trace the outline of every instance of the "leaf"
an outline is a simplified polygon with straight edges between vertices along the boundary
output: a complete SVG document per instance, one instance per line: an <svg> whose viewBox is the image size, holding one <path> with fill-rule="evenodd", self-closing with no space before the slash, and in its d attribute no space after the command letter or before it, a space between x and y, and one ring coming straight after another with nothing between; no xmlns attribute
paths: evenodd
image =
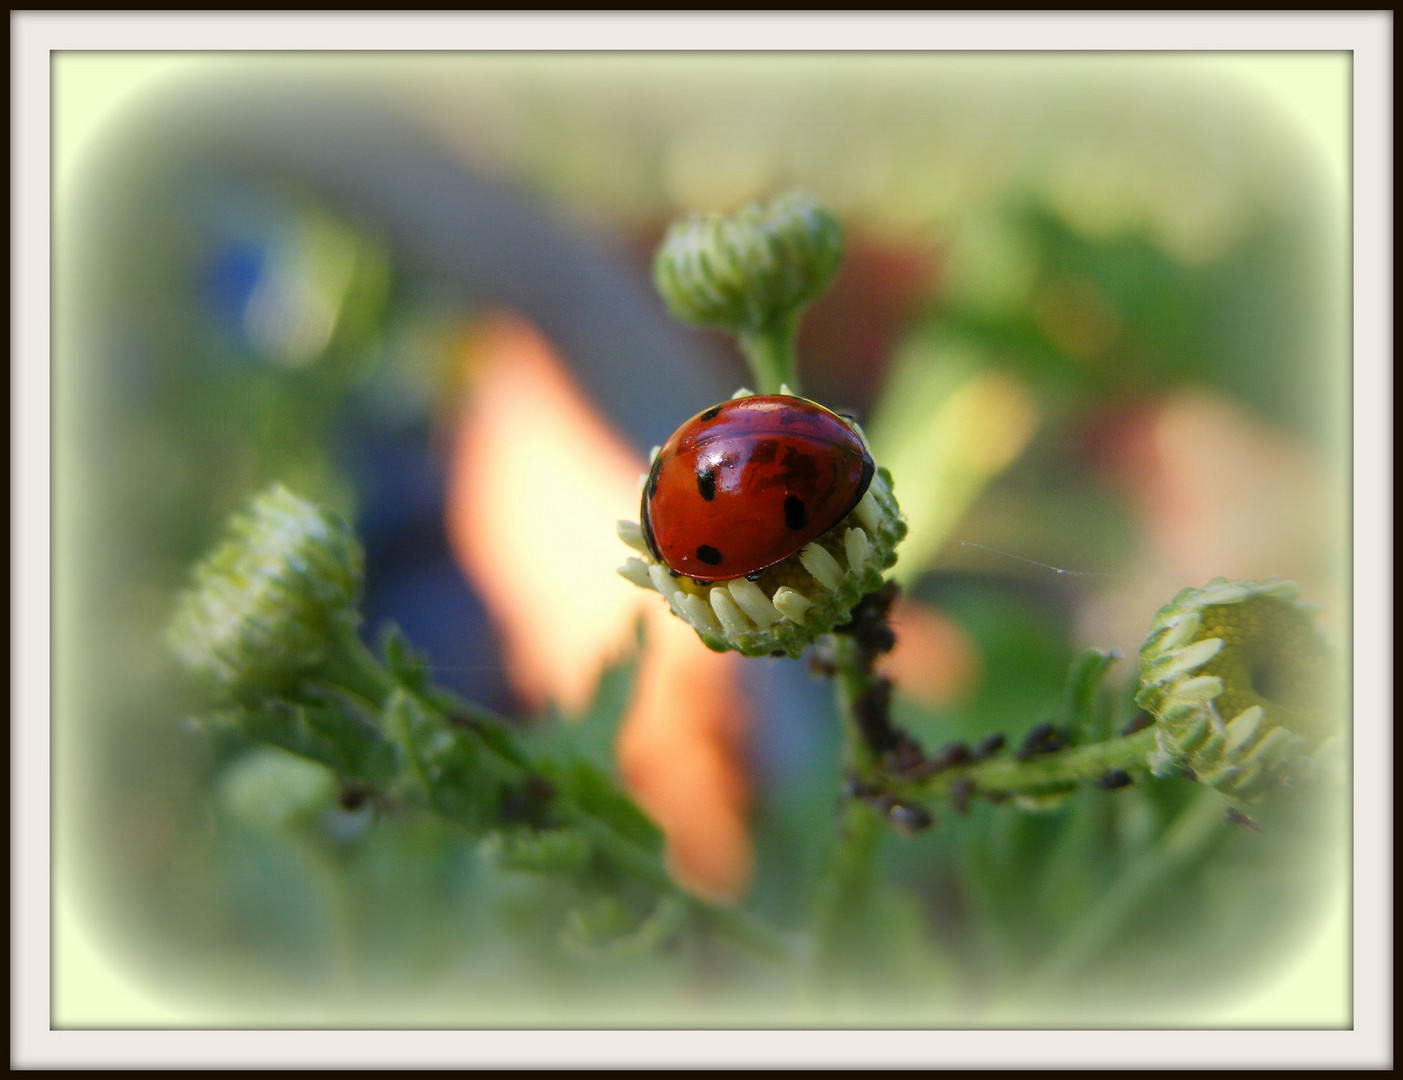
<svg viewBox="0 0 1403 1080"><path fill-rule="evenodd" d="M482 748L470 732L452 729L410 693L397 689L386 704L387 725L409 761L416 785L436 810L456 823L476 832L486 831L498 823L504 792L503 771Z"/></svg>
<svg viewBox="0 0 1403 1080"><path fill-rule="evenodd" d="M582 759L611 776L615 775L615 748L619 730L633 685L637 667L636 654L607 668L601 673L592 701L576 716L554 713L526 733L524 741L533 755L562 761L572 758Z"/></svg>
<svg viewBox="0 0 1403 1080"><path fill-rule="evenodd" d="M414 648L397 624L387 622L381 632L380 651L386 665L398 684L421 693L427 688L429 665L426 657Z"/></svg>
<svg viewBox="0 0 1403 1080"><path fill-rule="evenodd" d="M580 809L610 826L615 832L653 852L661 851L661 832L615 784L610 777L586 761L574 760L566 763L542 762L542 770L564 795L576 803Z"/></svg>
<svg viewBox="0 0 1403 1080"><path fill-rule="evenodd" d="M571 828L540 830L522 828L495 832L484 841L485 853L505 869L556 875L576 876L587 867L594 853L594 847L589 838L580 830Z"/></svg>
<svg viewBox="0 0 1403 1080"><path fill-rule="evenodd" d="M281 699L266 699L253 705L225 709L201 718L200 722L208 731L234 734L254 742L269 744L327 766L344 779L359 780L372 787L382 787L393 783L399 772L398 755L394 746L372 725L357 714L348 702L320 704L296 703Z"/></svg>
<svg viewBox="0 0 1403 1080"><path fill-rule="evenodd" d="M1067 687L1068 717L1073 731L1084 738L1096 739L1103 738L1109 733L1109 703L1100 691L1110 667L1121 655L1115 650L1105 651L1092 648L1082 653L1071 665Z"/></svg>
<svg viewBox="0 0 1403 1080"><path fill-rule="evenodd" d="M678 895L663 895L652 910L641 919L615 898L606 896L572 909L560 935L563 947L577 956L598 960L620 960L637 958L657 953L684 928L687 905Z"/></svg>

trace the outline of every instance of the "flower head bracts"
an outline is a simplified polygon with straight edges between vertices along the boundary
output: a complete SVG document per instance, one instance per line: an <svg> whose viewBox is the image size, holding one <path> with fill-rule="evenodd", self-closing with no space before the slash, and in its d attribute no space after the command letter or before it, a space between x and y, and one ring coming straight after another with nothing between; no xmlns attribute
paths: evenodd
<svg viewBox="0 0 1403 1080"><path fill-rule="evenodd" d="M654 278L658 289L676 316L692 324L724 327L737 332L757 331L787 320L826 290L842 259L843 239L838 223L824 206L801 191L782 194L767 204L747 206L733 215L692 216L670 227L654 258Z"/></svg>
<svg viewBox="0 0 1403 1080"><path fill-rule="evenodd" d="M1141 687L1136 702L1157 719L1157 752L1150 765L1160 776L1179 768L1233 796L1248 800L1291 773L1312 764L1338 724L1332 691L1336 675L1328 642L1313 623L1314 607L1298 600L1298 586L1287 581L1229 582L1219 577L1201 589L1185 589L1160 611L1140 654Z"/></svg>
<svg viewBox="0 0 1403 1080"><path fill-rule="evenodd" d="M363 575L363 550L349 526L335 515L296 496L279 484L256 497L247 513L233 519L229 537L196 567L190 585L180 597L167 634L176 658L199 681L227 700L278 692L323 663L330 647L341 635L355 632Z"/></svg>

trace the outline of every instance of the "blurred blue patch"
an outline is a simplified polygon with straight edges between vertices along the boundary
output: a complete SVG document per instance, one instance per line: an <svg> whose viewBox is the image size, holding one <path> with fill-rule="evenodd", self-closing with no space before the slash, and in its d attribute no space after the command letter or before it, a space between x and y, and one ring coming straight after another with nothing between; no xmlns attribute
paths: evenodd
<svg viewBox="0 0 1403 1080"><path fill-rule="evenodd" d="M361 430L349 441L345 465L361 497L356 526L366 549L366 592L363 608L366 628L372 639L385 621L396 623L431 664L433 681L479 704L507 714L517 707L504 673L498 644L486 609L457 566L447 541L443 517L446 464L428 450L426 433L414 428L395 432Z"/></svg>

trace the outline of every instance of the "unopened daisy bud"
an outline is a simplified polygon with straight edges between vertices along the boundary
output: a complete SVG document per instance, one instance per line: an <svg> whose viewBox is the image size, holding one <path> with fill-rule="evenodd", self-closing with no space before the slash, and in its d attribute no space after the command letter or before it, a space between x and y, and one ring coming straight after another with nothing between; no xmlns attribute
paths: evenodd
<svg viewBox="0 0 1403 1080"><path fill-rule="evenodd" d="M1157 719L1158 747L1152 766L1160 775L1179 767L1238 799L1254 798L1289 775L1310 769L1310 757L1336 733L1341 723L1337 663L1329 642L1313 623L1314 606L1299 601L1294 583L1214 580L1202 589L1185 589L1160 611L1141 652L1138 704Z"/></svg>
<svg viewBox="0 0 1403 1080"><path fill-rule="evenodd" d="M823 205L801 192L789 192L763 206L751 205L728 217L716 214L690 217L670 227L653 261L656 286L677 318L694 324L720 327L740 333L761 331L785 323L826 290L841 260L843 244L839 224Z"/></svg>
<svg viewBox="0 0 1403 1080"><path fill-rule="evenodd" d="M319 668L336 642L356 629L363 576L363 552L350 527L338 517L276 485L255 499L247 512L232 519L229 537L195 568L190 585L181 596L168 630L168 641L181 665L220 699L232 701L279 693Z"/></svg>

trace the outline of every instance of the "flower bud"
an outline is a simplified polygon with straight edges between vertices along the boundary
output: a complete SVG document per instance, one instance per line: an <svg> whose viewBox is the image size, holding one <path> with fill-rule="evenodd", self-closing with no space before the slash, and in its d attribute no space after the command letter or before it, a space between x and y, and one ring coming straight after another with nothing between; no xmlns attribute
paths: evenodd
<svg viewBox="0 0 1403 1080"><path fill-rule="evenodd" d="M1298 586L1289 582L1228 582L1220 577L1201 589L1185 589L1160 611L1141 651L1139 705L1156 718L1158 750L1150 765L1160 775L1185 767L1201 780L1236 798L1251 799L1295 772L1311 772L1311 760L1339 727L1338 672L1331 645L1314 624L1313 607L1298 600Z"/></svg>
<svg viewBox="0 0 1403 1080"><path fill-rule="evenodd" d="M743 333L779 326L825 292L842 258L842 234L837 222L821 204L797 190L779 196L765 206L750 205L729 217L715 214L689 217L670 228L656 254L653 266L656 285L676 317L697 325L716 326Z"/></svg>
<svg viewBox="0 0 1403 1080"><path fill-rule="evenodd" d="M280 693L321 665L335 642L356 629L363 576L363 552L351 529L339 518L276 485L255 498L247 512L232 519L229 537L195 568L190 585L180 597L168 631L168 642L182 666L221 700L236 701Z"/></svg>

